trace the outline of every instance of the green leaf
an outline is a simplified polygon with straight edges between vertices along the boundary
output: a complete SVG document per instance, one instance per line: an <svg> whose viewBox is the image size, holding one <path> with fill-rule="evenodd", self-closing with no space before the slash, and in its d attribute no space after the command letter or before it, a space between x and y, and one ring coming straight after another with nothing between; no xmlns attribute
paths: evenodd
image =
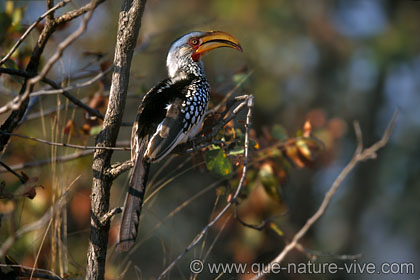
<svg viewBox="0 0 420 280"><path fill-rule="evenodd" d="M261 182L267 194L273 199L278 202L282 201L281 200L282 195L281 186L276 177L274 173L274 171L270 164L264 164L260 169L258 175Z"/></svg>
<svg viewBox="0 0 420 280"><path fill-rule="evenodd" d="M244 148L239 146L234 148L230 150L229 151L229 155L235 156L238 155L243 155L244 153Z"/></svg>
<svg viewBox="0 0 420 280"><path fill-rule="evenodd" d="M213 173L219 176L224 176L228 175L232 173L232 167L231 163L223 149L219 148L218 149L210 150L206 152L205 157L206 165L208 170Z"/></svg>
<svg viewBox="0 0 420 280"><path fill-rule="evenodd" d="M99 126L95 126L91 128L89 134L91 135L95 135L99 134L102 128L102 125L97 125Z"/></svg>
<svg viewBox="0 0 420 280"><path fill-rule="evenodd" d="M257 141L253 140L254 139L249 139L249 143L250 147L257 149L258 149L258 145Z"/></svg>
<svg viewBox="0 0 420 280"><path fill-rule="evenodd" d="M12 26L18 28L20 24L23 17L24 9L25 8L18 8L14 10L12 16Z"/></svg>
<svg viewBox="0 0 420 280"><path fill-rule="evenodd" d="M271 229L279 236L283 236L284 235L283 231L275 224L276 223L270 222L270 224L269 224Z"/></svg>

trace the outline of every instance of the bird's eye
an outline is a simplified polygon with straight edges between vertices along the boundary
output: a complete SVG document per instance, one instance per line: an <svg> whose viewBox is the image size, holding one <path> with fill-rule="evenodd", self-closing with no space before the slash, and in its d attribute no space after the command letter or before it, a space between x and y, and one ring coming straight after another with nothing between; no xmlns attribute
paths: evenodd
<svg viewBox="0 0 420 280"><path fill-rule="evenodd" d="M195 46L198 45L199 42L197 38L194 38L190 39L190 44L191 46Z"/></svg>

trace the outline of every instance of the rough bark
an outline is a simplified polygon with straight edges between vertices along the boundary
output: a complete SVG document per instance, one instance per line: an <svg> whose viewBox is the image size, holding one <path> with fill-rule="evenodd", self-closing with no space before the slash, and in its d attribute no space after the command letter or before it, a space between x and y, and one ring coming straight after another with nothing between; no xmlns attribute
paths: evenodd
<svg viewBox="0 0 420 280"><path fill-rule="evenodd" d="M119 24L114 59L114 66L108 107L104 119L102 130L96 140L96 146L115 146L119 130L122 120L126 100L130 68L133 53L141 24L141 20L146 0L124 0L122 6L119 18ZM111 168L111 163L112 151L96 150L93 161L93 179L91 199L91 229L88 253L87 258L87 268L86 279L104 279L105 275L105 262L106 258L109 229L110 225L109 220L105 223L101 223L102 217L109 212L109 206L110 190L113 180L113 176L108 172Z"/></svg>

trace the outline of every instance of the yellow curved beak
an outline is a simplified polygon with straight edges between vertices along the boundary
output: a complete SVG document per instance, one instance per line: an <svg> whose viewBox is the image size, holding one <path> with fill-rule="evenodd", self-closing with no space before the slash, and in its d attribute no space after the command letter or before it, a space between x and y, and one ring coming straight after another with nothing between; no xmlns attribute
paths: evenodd
<svg viewBox="0 0 420 280"><path fill-rule="evenodd" d="M239 42L236 38L229 34L225 32L221 31L209 31L204 36L200 37L200 46L196 49L195 54L200 56L214 49L222 47L226 47L233 48L242 52L242 48Z"/></svg>

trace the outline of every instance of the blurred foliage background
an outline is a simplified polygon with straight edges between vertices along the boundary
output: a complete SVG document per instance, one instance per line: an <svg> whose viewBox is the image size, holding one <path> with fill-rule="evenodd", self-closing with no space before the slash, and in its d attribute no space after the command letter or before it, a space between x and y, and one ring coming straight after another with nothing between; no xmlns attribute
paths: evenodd
<svg viewBox="0 0 420 280"><path fill-rule="evenodd" d="M341 255L363 254L358 262L411 262L420 268L420 202L420 129L420 2L392 0L280 1L235 0L231 1L148 0L138 46L132 65L129 96L124 117L125 122L133 121L141 95L166 76L165 59L170 42L191 30L223 30L235 35L244 47L243 55L227 50L216 51L203 59L212 90L212 99L215 104L231 89L246 77L236 94L249 93L255 96L252 137L254 141L251 168L238 212L244 221L254 225L270 218L271 224L260 231L243 226L233 218L233 212L215 226L206 237L206 242L189 253L172 272L173 279L189 278L189 262L195 258L204 258L211 263L227 262L258 263L268 262L277 255L292 236L316 210L329 186L353 154L356 144L352 121L359 120L365 145L370 145L380 138L394 111L401 110L391 141L379 154L377 160L360 164L337 193L326 214L304 238L302 244L307 252L294 251L286 260L290 262L308 262L308 254L317 262L333 261L342 264ZM166 161L153 166L147 201L143 212L136 249L127 256L117 256L112 250L118 229L119 217L113 220L110 237L107 272L108 279L135 279L139 274L145 279L154 278L189 244L194 237L226 203L227 195L236 186L240 173L240 156L229 156L234 170L225 178L207 171L203 154L192 155L172 156ZM60 237L66 231L68 267L69 275L76 276L84 273L89 231L91 168L91 154L76 160L24 169L25 173L43 186L33 199L0 200L1 217L0 244L13 231L40 218L66 189L70 188L67 207L46 226L19 239L7 253L20 264L33 265L39 252L38 267L56 267L55 252L51 244L55 231ZM120 1L107 1L96 10L86 33L70 47L48 76L64 85L84 80L109 67L112 62ZM63 97L52 95L34 98L27 119L16 132L53 141L86 144L94 143L95 127L101 123L86 121L83 111L71 106ZM3 56L29 25L46 10L44 1L0 1L0 49ZM324 144L317 157L301 163L292 156L261 153L273 143L300 135L306 120L312 124L312 135ZM53 147L13 137L1 160L9 165L65 156L76 152L71 149ZM109 75L99 82L72 93L103 112L109 87ZM35 29L5 67L23 69L39 34ZM267 279L377 279L376 275L348 275L343 272L333 275L271 275ZM4 104L16 94L22 79L1 74L0 79L0 103ZM77 28L80 19L59 28L44 51L44 60L52 54L60 41ZM113 184L111 207L121 206L126 189L128 175L123 175ZM1 180L6 182L5 190L11 193L21 190L19 180L2 170ZM127 145L131 129L127 126L120 130L120 140ZM58 13L80 6L88 1L73 1ZM115 152L114 159L121 161L129 159L129 152ZM224 275L221 279L248 279L249 275ZM402 274L397 279L413 279L414 275ZM211 279L216 278L203 272L198 278ZM395 275L381 275L380 279L395 279ZM243 120L230 127L243 128ZM39 118L36 113L54 111Z"/></svg>

